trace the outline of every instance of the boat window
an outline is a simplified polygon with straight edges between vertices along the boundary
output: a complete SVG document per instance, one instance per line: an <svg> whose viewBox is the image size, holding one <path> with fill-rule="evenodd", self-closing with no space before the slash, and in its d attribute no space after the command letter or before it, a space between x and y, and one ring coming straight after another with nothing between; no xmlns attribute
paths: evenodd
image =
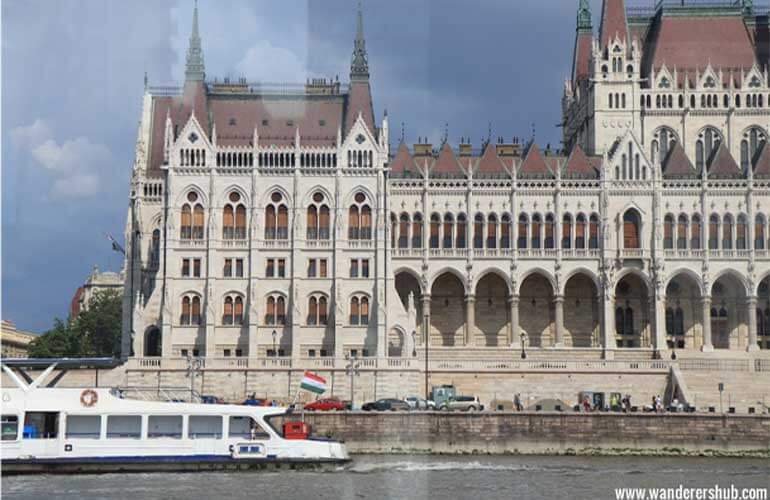
<svg viewBox="0 0 770 500"><path fill-rule="evenodd" d="M14 441L18 439L18 415L2 415L0 425L1 429L2 441Z"/></svg>
<svg viewBox="0 0 770 500"><path fill-rule="evenodd" d="M167 438L182 439L182 425L183 417L180 415L165 415L161 416L149 416L148 421L148 438Z"/></svg>
<svg viewBox="0 0 770 500"><path fill-rule="evenodd" d="M59 412L28 412L25 416L23 435L24 439L54 439L58 437L59 417Z"/></svg>
<svg viewBox="0 0 770 500"><path fill-rule="evenodd" d="M221 416L190 416L189 421L188 438L193 439L222 439L222 426L223 420Z"/></svg>
<svg viewBox="0 0 770 500"><path fill-rule="evenodd" d="M101 417L97 415L68 415L66 419L66 439L99 439L101 432Z"/></svg>
<svg viewBox="0 0 770 500"><path fill-rule="evenodd" d="M229 422L229 438L258 439L269 439L270 435L251 417L245 416L231 416Z"/></svg>
<svg viewBox="0 0 770 500"><path fill-rule="evenodd" d="M107 417L107 432L106 437L109 439L118 439L122 438L137 439L141 439L141 416L135 415L111 415Z"/></svg>

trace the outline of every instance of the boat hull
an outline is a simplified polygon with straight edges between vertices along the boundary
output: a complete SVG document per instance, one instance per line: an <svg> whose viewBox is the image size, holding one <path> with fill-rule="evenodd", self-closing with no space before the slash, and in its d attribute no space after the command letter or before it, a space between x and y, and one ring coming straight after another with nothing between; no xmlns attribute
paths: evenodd
<svg viewBox="0 0 770 500"><path fill-rule="evenodd" d="M0 470L3 476L12 475L35 474L45 473L50 474L95 474L120 472L125 473L223 471L257 471L300 470L331 471L350 462L349 458L304 459L298 458L243 458L235 459L228 456L202 455L196 456L113 457L65 458L37 459L8 459L2 461Z"/></svg>

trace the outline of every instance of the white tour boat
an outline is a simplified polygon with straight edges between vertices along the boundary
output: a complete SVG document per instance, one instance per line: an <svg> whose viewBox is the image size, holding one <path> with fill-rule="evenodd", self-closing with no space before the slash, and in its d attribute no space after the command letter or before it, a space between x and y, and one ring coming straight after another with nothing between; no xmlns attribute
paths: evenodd
<svg viewBox="0 0 770 500"><path fill-rule="evenodd" d="M116 389L39 387L57 364L52 364L34 380L23 381L4 361L2 369L17 387L2 387L2 427L0 453L3 474L42 472L174 471L223 469L314 468L345 463L350 460L344 445L338 442L309 438L302 422L286 423L282 431L271 421L290 414L289 409L277 407L132 400Z"/></svg>

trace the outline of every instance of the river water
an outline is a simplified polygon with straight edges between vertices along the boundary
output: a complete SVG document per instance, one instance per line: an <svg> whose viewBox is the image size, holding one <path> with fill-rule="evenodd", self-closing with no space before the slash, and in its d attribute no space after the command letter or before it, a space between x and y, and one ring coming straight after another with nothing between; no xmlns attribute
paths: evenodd
<svg viewBox="0 0 770 500"><path fill-rule="evenodd" d="M770 488L770 460L752 459L616 457L468 456L356 456L351 465L336 471L324 472L269 472L158 474L117 474L69 476L35 476L3 477L2 482L2 499L132 499L188 499L225 500L248 499L391 499L406 500L436 498L487 500L528 498L535 499L592 499L615 498L615 487L707 487Z"/></svg>

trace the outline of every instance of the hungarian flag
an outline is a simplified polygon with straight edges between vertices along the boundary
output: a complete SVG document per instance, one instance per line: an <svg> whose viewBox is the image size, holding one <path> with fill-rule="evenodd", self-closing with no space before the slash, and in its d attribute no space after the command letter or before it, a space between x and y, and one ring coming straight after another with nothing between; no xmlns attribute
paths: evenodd
<svg viewBox="0 0 770 500"><path fill-rule="evenodd" d="M323 378L310 372L305 372L300 385L301 389L307 390L316 394L323 394L326 390L326 380Z"/></svg>

